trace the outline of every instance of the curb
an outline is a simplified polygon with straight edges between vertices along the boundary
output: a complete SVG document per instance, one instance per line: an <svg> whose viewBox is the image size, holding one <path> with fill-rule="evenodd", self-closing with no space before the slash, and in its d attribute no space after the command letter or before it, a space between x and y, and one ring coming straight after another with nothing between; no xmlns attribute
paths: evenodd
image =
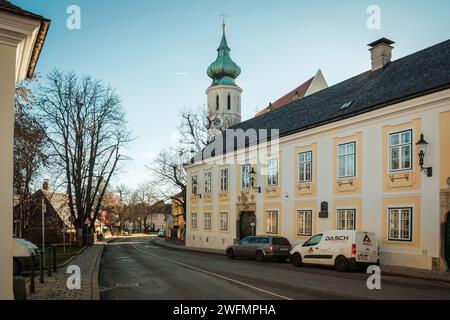
<svg viewBox="0 0 450 320"><path fill-rule="evenodd" d="M156 245L170 249L186 251L192 252L203 253L220 256L225 256L225 253L216 252L210 251L205 251L200 249L187 247L183 246L176 247L171 245L163 244L167 240L162 240L160 241L154 241L153 243Z"/></svg>

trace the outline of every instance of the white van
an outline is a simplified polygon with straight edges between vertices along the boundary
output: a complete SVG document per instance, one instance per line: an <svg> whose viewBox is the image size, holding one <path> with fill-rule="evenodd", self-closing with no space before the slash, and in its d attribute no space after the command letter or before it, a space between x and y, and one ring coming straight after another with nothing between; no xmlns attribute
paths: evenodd
<svg viewBox="0 0 450 320"><path fill-rule="evenodd" d="M305 242L294 247L291 251L291 261L295 266L299 267L303 264L311 264L335 266L338 271L343 272L347 271L351 267L359 267L364 268L370 265L379 264L379 248L375 233L370 232L352 231L327 231L315 235Z"/></svg>

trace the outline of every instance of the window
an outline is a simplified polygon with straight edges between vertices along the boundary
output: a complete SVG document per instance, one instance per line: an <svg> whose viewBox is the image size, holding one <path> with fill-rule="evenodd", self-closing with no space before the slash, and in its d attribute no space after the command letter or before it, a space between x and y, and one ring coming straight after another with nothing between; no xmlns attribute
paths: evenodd
<svg viewBox="0 0 450 320"><path fill-rule="evenodd" d="M197 195L198 191L197 186L198 188L197 180L197 176L195 175L196 176L192 176L192 193L193 195Z"/></svg>
<svg viewBox="0 0 450 320"><path fill-rule="evenodd" d="M204 229L207 230L211 230L211 213L204 213Z"/></svg>
<svg viewBox="0 0 450 320"><path fill-rule="evenodd" d="M230 94L228 94L227 101L227 106L228 110L231 110L231 98Z"/></svg>
<svg viewBox="0 0 450 320"><path fill-rule="evenodd" d="M389 240L400 241L412 241L412 208L389 208Z"/></svg>
<svg viewBox="0 0 450 320"><path fill-rule="evenodd" d="M277 234L278 232L278 211L267 211L266 214L266 233L273 234Z"/></svg>
<svg viewBox="0 0 450 320"><path fill-rule="evenodd" d="M277 186L278 184L278 159L273 159L268 161L268 185L271 186Z"/></svg>
<svg viewBox="0 0 450 320"><path fill-rule="evenodd" d="M355 171L356 163L356 145L355 141L350 143L344 144L338 146L338 156L339 174L339 178L354 177L356 170Z"/></svg>
<svg viewBox="0 0 450 320"><path fill-rule="evenodd" d="M191 216L191 225L192 229L196 229L197 227L197 213L192 213Z"/></svg>
<svg viewBox="0 0 450 320"><path fill-rule="evenodd" d="M298 166L299 178L299 182L311 182L312 180L312 151L308 151L308 152L299 153L298 158Z"/></svg>
<svg viewBox="0 0 450 320"><path fill-rule="evenodd" d="M216 98L216 110L219 110L219 104L220 100L219 99L219 95L217 95Z"/></svg>
<svg viewBox="0 0 450 320"><path fill-rule="evenodd" d="M228 190L228 169L225 169L221 170L221 192L227 192Z"/></svg>
<svg viewBox="0 0 450 320"><path fill-rule="evenodd" d="M355 230L356 220L356 210L352 209L350 210L338 210L337 213L337 217L338 219L337 224L337 229L340 230Z"/></svg>
<svg viewBox="0 0 450 320"><path fill-rule="evenodd" d="M391 172L396 171L408 170L412 169L412 130L411 130L390 134L390 148L389 152L390 170Z"/></svg>
<svg viewBox="0 0 450 320"><path fill-rule="evenodd" d="M241 174L242 180L242 188L245 189L250 189L251 185L251 165L249 164L245 164L247 165L243 165L241 170L242 170Z"/></svg>
<svg viewBox="0 0 450 320"><path fill-rule="evenodd" d="M323 236L323 234L319 234L314 236L304 243L306 244L302 245L305 247L314 246L319 244Z"/></svg>
<svg viewBox="0 0 450 320"><path fill-rule="evenodd" d="M297 211L298 218L297 219L297 234L301 236L311 236L312 234L312 211L310 210L301 210Z"/></svg>
<svg viewBox="0 0 450 320"><path fill-rule="evenodd" d="M205 174L205 192L206 194L210 194L211 192L211 174L210 172Z"/></svg>
<svg viewBox="0 0 450 320"><path fill-rule="evenodd" d="M223 231L228 231L228 213L224 212L223 212L221 213L220 214L220 230Z"/></svg>

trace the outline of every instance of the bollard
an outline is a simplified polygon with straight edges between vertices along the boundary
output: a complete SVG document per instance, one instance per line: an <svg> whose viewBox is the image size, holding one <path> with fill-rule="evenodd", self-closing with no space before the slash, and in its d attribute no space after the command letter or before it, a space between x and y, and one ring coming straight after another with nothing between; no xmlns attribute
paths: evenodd
<svg viewBox="0 0 450 320"><path fill-rule="evenodd" d="M48 246L46 252L47 250L47 276L50 277L52 276L51 263L52 259L51 258L51 250L49 249L54 249L50 246Z"/></svg>
<svg viewBox="0 0 450 320"><path fill-rule="evenodd" d="M44 256L41 250L40 251L40 283L44 283Z"/></svg>
<svg viewBox="0 0 450 320"><path fill-rule="evenodd" d="M57 273L57 269L56 254L56 247L53 247L53 272L56 273Z"/></svg>
<svg viewBox="0 0 450 320"><path fill-rule="evenodd" d="M35 254L31 255L31 266L30 283L30 293L35 293L35 274L34 270L35 258Z"/></svg>

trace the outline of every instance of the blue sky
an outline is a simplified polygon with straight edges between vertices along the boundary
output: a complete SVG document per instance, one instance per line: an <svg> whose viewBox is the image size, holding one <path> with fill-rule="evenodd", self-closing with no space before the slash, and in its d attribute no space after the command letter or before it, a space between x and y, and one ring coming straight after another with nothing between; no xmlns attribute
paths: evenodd
<svg viewBox="0 0 450 320"><path fill-rule="evenodd" d="M161 149L170 145L179 121L179 109L183 107L198 107L206 102L205 90L211 84L205 70L215 58L221 35L221 12L227 12L227 36L233 60L243 69L236 83L243 88L242 105L243 119L249 119L256 112L311 77L320 67L330 86L370 69L370 56L366 44L384 36L396 42L393 59L399 58L448 39L450 34L450 0L418 1L407 0L385 1L372 0L336 1L270 0L160 0L10 0L15 4L51 19L52 23L37 70L41 75L45 75L54 68L92 75L111 84L122 98L130 127L136 139L126 152L133 158L115 182L122 181L132 187L151 178L145 166ZM81 10L81 30L66 29L67 9L69 5L78 5ZM369 16L366 12L369 5L378 5L381 10L381 30L369 30L365 24Z"/></svg>

